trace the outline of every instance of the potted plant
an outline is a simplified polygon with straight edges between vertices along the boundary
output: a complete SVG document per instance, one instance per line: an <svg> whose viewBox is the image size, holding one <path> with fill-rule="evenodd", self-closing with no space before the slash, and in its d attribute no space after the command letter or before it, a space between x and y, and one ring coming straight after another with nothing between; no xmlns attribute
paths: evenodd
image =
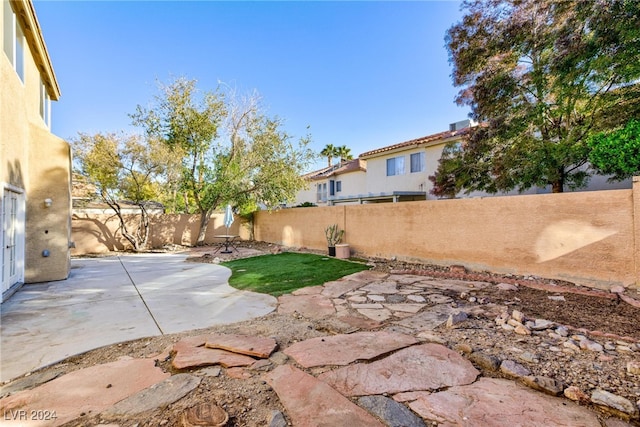
<svg viewBox="0 0 640 427"><path fill-rule="evenodd" d="M339 229L337 224L333 224L325 228L325 233L327 241L328 247L329 256L335 256L336 252L335 251L335 245L341 242L342 238L344 234L344 230Z"/></svg>

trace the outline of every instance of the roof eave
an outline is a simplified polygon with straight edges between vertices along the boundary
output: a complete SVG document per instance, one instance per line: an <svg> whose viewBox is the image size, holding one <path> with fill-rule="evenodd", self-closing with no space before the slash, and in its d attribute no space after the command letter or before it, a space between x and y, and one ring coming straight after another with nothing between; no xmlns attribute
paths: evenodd
<svg viewBox="0 0 640 427"><path fill-rule="evenodd" d="M33 4L31 0L10 0L13 6L29 44L31 46L35 61L43 79L49 95L51 99L55 101L59 100L61 94L60 89L44 39L41 30L35 11Z"/></svg>

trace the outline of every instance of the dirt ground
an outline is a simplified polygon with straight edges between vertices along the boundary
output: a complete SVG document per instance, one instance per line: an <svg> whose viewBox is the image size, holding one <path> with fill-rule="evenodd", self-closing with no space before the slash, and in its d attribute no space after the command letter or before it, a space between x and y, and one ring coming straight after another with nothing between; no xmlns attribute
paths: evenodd
<svg viewBox="0 0 640 427"><path fill-rule="evenodd" d="M520 336L498 327L491 316L472 316L462 327L453 329L439 328L434 331L448 347L466 354L465 348L494 355L501 359L513 359L526 366L535 375L547 376L578 387L588 394L597 387L622 396L633 402L640 402L640 385L637 378L626 373L626 362L640 359L640 352L603 357L602 353L582 351L572 355L548 351L544 345L545 337L541 335ZM457 303L464 304L471 295L482 304L504 306L521 311L529 318L543 318L576 329L580 328L632 338L632 342L640 342L640 309L617 299L569 293L553 293L521 286L514 292L499 291L496 286L489 286L470 295L461 295L453 291L448 295ZM163 426L180 426L183 412L201 402L215 402L230 414L229 426L267 426L274 410L285 413L276 395L262 378L264 372L251 370L235 371L222 368L189 370L203 379L199 387L184 398L169 406L138 417L111 421L122 427ZM150 357L163 353L182 337L213 332L255 335L275 338L281 349L292 343L319 336L350 332L354 329L333 318L315 321L296 315L283 315L272 313L263 317L240 323L213 327L208 329L137 340L105 347L73 357L45 369L56 369L67 372L124 357ZM446 271L443 267L409 264L386 260L368 260L374 269L381 271L404 270L421 270L423 274ZM66 424L66 426L93 426L108 422L93 414L86 414L83 418ZM193 251L192 262L214 262L211 256L203 257L203 249ZM252 247L261 249L266 253L279 250L272 245L252 242ZM176 373L168 359L158 359L158 364L165 370ZM517 358L525 353L535 356L529 364ZM485 272L493 283L500 282L501 276ZM497 372L482 371L483 376L501 376ZM564 301L548 298L555 295L564 297ZM283 353L271 358L276 363ZM616 339L594 338L600 342ZM261 368L266 371L275 367L268 365ZM640 299L640 294L634 294L633 298Z"/></svg>

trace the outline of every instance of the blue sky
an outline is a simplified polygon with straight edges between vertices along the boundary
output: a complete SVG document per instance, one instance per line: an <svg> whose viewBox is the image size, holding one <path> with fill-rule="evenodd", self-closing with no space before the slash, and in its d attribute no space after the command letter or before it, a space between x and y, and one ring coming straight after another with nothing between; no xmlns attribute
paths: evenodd
<svg viewBox="0 0 640 427"><path fill-rule="evenodd" d="M35 8L62 92L61 100L53 105L52 131L64 139L72 139L80 132L140 131L131 126L128 114L134 112L137 105L147 105L158 92L156 81L167 83L177 76L197 79L199 89L214 91L220 80L242 92L257 90L269 115L284 119L284 130L298 138L311 133L313 150L319 151L327 144L348 146L354 155L448 129L448 124L466 118L469 109L456 106L454 100L457 90L451 83L451 70L444 40L446 30L461 19L458 1L397 2L331 1L314 2L122 1L60 1L34 0ZM326 161L320 161L314 166L321 167Z"/></svg>

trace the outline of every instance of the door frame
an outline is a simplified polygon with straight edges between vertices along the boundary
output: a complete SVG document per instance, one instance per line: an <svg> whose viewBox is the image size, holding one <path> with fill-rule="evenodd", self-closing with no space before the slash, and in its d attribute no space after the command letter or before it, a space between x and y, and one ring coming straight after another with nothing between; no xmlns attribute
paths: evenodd
<svg viewBox="0 0 640 427"><path fill-rule="evenodd" d="M25 190L6 183L2 184L2 197L0 200L0 212L2 224L2 241L1 262L2 260L1 283L2 293L0 296L0 302L7 298L24 283L25 265L25 240L26 207ZM7 247L8 232L9 228L13 231L14 257L13 261L14 265L14 274L10 275L9 254ZM6 202L11 198L15 198L16 202L15 207L15 216L12 224L9 224L9 217L11 204Z"/></svg>

